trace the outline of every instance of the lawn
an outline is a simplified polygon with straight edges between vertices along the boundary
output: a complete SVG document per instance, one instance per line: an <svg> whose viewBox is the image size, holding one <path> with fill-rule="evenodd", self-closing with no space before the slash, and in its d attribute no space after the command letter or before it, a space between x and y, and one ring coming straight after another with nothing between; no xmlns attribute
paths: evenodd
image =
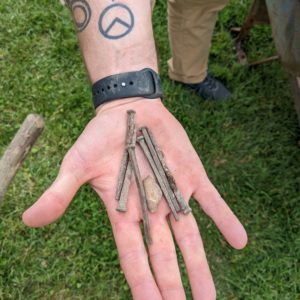
<svg viewBox="0 0 300 300"><path fill-rule="evenodd" d="M55 177L64 154L93 116L90 89L81 59L71 18L67 10L57 1L36 0L26 1L1 0L0 8L0 156L9 143L26 115L32 112L38 113L45 117L46 128L10 187L0 208L0 299L99 299L103 300L130 299L130 292L119 265L118 256L107 216L103 205L89 186L82 187L64 216L54 224L41 229L29 229L23 225L20 218L23 211L34 202ZM166 61L170 55L167 34L166 1L159 0L154 11L154 24L162 78L165 90L165 104L184 126L210 177L247 229L249 236L249 244L243 251L237 251L229 247L213 224L193 202L192 206L203 237L208 258L218 292L218 299L272 299L289 300L300 299L300 272L299 268L300 246L300 150L297 145L299 129L296 115L288 88L287 77L279 62L262 65L254 69L249 69L238 64L229 30L233 26L241 25L250 1L232 0L220 16L213 39L209 69L212 73L224 81L234 94L231 100L225 103L205 102L176 85L168 79ZM275 52L269 27L259 26L253 30L245 46L251 58L263 58ZM183 262L180 256L182 275L188 299L192 299Z"/></svg>

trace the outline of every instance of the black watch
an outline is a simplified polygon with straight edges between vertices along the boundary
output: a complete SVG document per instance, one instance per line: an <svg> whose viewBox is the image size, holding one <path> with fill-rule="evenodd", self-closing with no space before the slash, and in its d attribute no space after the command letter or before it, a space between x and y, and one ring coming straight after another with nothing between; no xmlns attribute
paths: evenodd
<svg viewBox="0 0 300 300"><path fill-rule="evenodd" d="M163 94L161 81L159 75L153 70L149 68L146 68L139 71L130 72L113 75L104 78L94 83L92 87L93 101L95 108L104 103L111 101L125 98L136 97L141 97L149 99L162 98Z"/></svg>

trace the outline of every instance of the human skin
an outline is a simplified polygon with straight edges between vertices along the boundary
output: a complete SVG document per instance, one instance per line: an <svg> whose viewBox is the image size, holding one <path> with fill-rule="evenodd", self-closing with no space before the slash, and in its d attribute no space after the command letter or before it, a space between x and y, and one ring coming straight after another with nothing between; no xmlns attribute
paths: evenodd
<svg viewBox="0 0 300 300"><path fill-rule="evenodd" d="M216 292L205 254L201 237L193 214L180 214L180 221L175 221L165 201L162 201L156 213L149 213L150 231L153 241L146 251L140 227L142 215L138 193L135 182L130 186L127 213L116 212L115 194L117 179L125 143L127 110L132 109L136 111L136 122L138 127L145 126L150 128L165 156L166 161L186 201L193 196L207 215L211 217L230 245L237 249L243 248L247 242L247 236L245 230L208 178L201 162L182 126L166 108L160 99L129 98L110 102L97 108L95 117L89 122L78 139L64 157L58 176L52 184L43 194L23 215L23 222L30 227L39 227L49 224L62 216L79 188L85 183L89 183L105 204L118 250L120 262L134 299L186 299L180 275L175 248L175 241L183 256L194 299L216 299ZM125 0L121 3L128 5L135 17L135 27L126 37L112 41L100 35L98 26L99 14L111 5L111 1L88 1L92 15L86 28L78 34L83 57L91 83L108 75L141 69L147 67L157 70L156 57L151 24L151 9L149 1ZM141 151L137 148L137 157L143 179L151 172L148 164ZM80 11L74 12L75 23L81 18ZM120 10L115 12L119 18L125 17ZM173 240L171 228L175 239Z"/></svg>

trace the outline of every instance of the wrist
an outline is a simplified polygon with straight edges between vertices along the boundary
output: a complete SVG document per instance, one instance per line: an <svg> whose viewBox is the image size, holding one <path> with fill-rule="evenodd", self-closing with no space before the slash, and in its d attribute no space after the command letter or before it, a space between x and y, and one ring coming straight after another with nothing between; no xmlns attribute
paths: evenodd
<svg viewBox="0 0 300 300"><path fill-rule="evenodd" d="M96 108L96 115L98 116L108 111L113 110L127 110L129 107L132 108L136 106L138 107L142 107L152 105L162 104L162 102L160 98L154 99L148 99L141 97L134 97L130 98L126 98L105 103L101 105Z"/></svg>

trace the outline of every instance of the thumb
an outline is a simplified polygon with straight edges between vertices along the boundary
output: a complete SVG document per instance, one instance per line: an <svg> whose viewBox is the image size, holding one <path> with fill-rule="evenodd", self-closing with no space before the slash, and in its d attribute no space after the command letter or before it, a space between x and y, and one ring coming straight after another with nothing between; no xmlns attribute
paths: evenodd
<svg viewBox="0 0 300 300"><path fill-rule="evenodd" d="M28 226L33 227L38 227L50 224L59 218L63 214L73 198L79 188L80 188L81 184L73 173L69 173L62 172L58 176L54 182L31 207L24 212L22 218L23 222Z"/></svg>

